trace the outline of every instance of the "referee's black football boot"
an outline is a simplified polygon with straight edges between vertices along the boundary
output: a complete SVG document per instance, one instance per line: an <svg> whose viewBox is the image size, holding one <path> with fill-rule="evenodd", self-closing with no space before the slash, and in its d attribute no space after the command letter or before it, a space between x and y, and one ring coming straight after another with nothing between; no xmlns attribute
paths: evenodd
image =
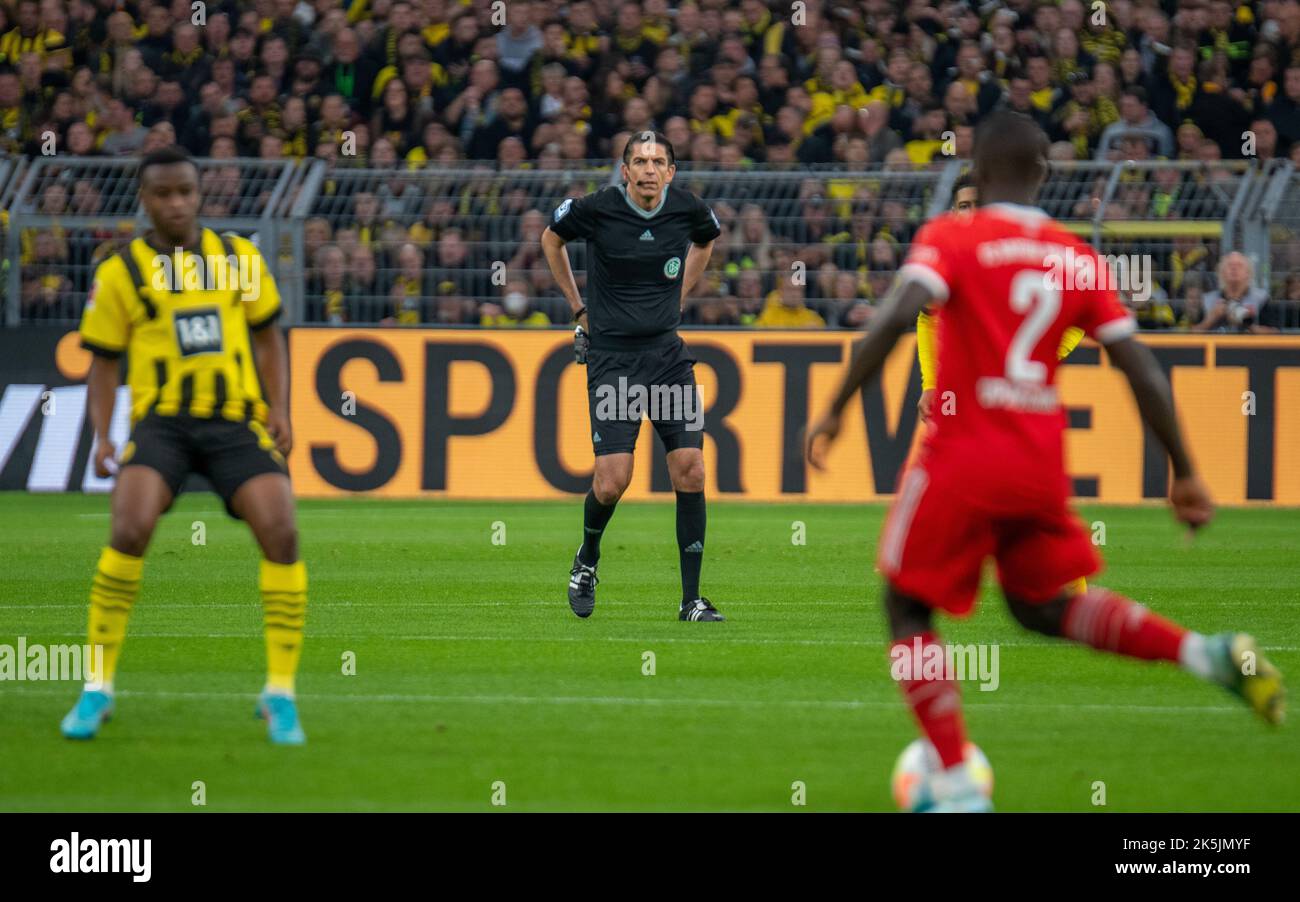
<svg viewBox="0 0 1300 902"><path fill-rule="evenodd" d="M588 618L594 610L595 600L595 588L598 583L595 565L589 566L582 562L576 554L570 574L568 593L568 599L572 612L580 618Z"/></svg>
<svg viewBox="0 0 1300 902"><path fill-rule="evenodd" d="M679 621L725 621L725 617L705 598L701 597L692 602L684 602L679 612Z"/></svg>

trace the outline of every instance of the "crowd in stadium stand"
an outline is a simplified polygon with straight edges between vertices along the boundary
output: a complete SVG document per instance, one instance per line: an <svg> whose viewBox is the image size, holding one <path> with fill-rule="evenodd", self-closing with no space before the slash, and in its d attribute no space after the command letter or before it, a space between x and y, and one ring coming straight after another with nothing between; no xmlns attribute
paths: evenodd
<svg viewBox="0 0 1300 902"><path fill-rule="evenodd" d="M727 196L707 196L725 226L707 276L686 314L692 324L794 327L857 326L868 320L924 215L924 199L815 169L916 171L969 156L975 124L996 107L1023 111L1048 130L1054 160L1300 160L1300 2L1011 0L1003 2L836 2L543 0L250 0L192 4L191 0L16 0L0 3L0 152L47 153L50 134L61 154L123 156L175 143L204 158L321 159L330 167L325 202L306 223L309 316L316 320L542 326L567 314L537 244L546 216L563 196L610 182L610 163L580 181L528 182L516 192L460 182L438 192L412 174L480 160L505 173L564 169L617 158L628 135L653 127L667 134L684 173L703 168L744 174L756 166L806 170L783 207L742 179ZM1270 301L1224 277L1217 241L1182 235L1161 251L1159 292L1137 312L1148 328L1268 328ZM85 290L65 264L79 253L89 267L122 238L100 232L77 248L56 228L23 237L25 316ZM1115 197L1107 218L1176 218L1179 201L1211 175L1174 170L1152 174ZM41 212L98 212L95 184L52 182L41 193ZM204 173L205 215L229 213L247 189L234 168ZM1090 218L1097 185L1089 180L1057 216ZM1300 302L1300 281L1282 272L1263 295ZM390 170L393 177L362 185L343 177L353 168ZM494 260L507 262L507 283L490 279ZM808 268L806 281L787 277L796 260Z"/></svg>

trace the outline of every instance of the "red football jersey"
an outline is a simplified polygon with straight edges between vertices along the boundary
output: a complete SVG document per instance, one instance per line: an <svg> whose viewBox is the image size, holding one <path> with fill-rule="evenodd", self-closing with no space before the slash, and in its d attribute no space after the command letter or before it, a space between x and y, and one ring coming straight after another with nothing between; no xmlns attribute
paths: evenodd
<svg viewBox="0 0 1300 902"><path fill-rule="evenodd" d="M945 214L926 224L917 235L899 277L919 281L936 295L938 358L933 428L927 435L925 453L932 465L952 466L970 473L972 488L997 508L1004 499L1012 509L1046 488L1066 492L1062 436L1066 421L1056 391L1057 350L1065 329L1076 325L1102 344L1133 334L1136 323L1117 296L1104 258L1037 208L1011 204L989 204L968 217Z"/></svg>

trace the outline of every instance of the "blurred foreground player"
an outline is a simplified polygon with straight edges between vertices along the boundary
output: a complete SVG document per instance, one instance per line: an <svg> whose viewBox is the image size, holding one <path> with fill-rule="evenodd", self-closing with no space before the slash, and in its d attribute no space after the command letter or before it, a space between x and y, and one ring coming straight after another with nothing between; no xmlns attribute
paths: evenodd
<svg viewBox="0 0 1300 902"><path fill-rule="evenodd" d="M1066 250L1105 267L1095 253L1031 204L1046 173L1046 136L1030 119L1015 113L997 113L979 130L974 163L981 207L967 219L947 213L926 225L918 234L895 288L854 357L829 412L810 430L805 453L819 470L841 427L842 412L858 388L876 376L893 345L925 305L941 305L938 389L954 391L955 411L936 420L920 453L904 474L880 540L879 565L887 580L885 606L892 636L891 659L904 659L902 692L945 767L918 793L916 810L978 811L990 808L962 763L965 734L958 691L948 667L920 667L923 660L946 660L931 621L935 608L960 617L972 610L984 560L993 556L1011 613L1025 628L1139 659L1170 661L1235 693L1269 723L1282 721L1284 700L1281 676L1247 634L1200 635L1156 615L1129 599L1094 585L1082 593L1060 588L1097 571L1100 562L1086 532L1068 510L1069 481L1063 464L1063 415L1053 383L1062 333L1076 324L1106 347L1111 364L1126 375L1143 418L1169 454L1174 474L1169 498L1176 518L1193 530L1210 522L1214 506L1184 447L1168 383L1150 352L1132 337L1136 325L1112 290L1081 289L1049 277L1053 262L1067 258Z"/></svg>
<svg viewBox="0 0 1300 902"><path fill-rule="evenodd" d="M928 306L918 314L916 323L917 339L916 343L918 362L922 378L922 391L918 404L918 413L922 423L929 424L932 420L938 365L937 335L938 331L937 312ZM960 216L971 216L978 205L978 193L972 172L961 174L954 186L952 212ZM1057 353L1058 359L1065 360L1081 341L1084 334L1083 330L1075 325L1064 330ZM1085 591L1087 587L1086 579L1081 578L1069 588L1075 591ZM941 406L940 415L945 409Z"/></svg>
<svg viewBox="0 0 1300 902"><path fill-rule="evenodd" d="M286 347L276 320L280 312L279 293L262 257L252 242L201 228L196 218L201 204L198 167L181 151L169 147L144 156L138 169L139 195L153 229L98 266L80 329L83 345L95 355L88 378L88 403L96 441L93 466L101 478L117 472L111 505L111 536L99 559L90 594L89 643L103 648L102 669L92 669L80 699L62 722L62 733L70 739L92 739L113 710L113 681L129 615L140 586L144 555L159 517L170 508L190 473L206 476L232 516L247 521L264 557L259 568L269 674L255 711L267 721L271 742L298 745L305 741L293 696L305 618L307 580L305 566L299 559L294 500L284 458L291 448ZM122 353L128 360L132 431L119 456L109 433Z"/></svg>

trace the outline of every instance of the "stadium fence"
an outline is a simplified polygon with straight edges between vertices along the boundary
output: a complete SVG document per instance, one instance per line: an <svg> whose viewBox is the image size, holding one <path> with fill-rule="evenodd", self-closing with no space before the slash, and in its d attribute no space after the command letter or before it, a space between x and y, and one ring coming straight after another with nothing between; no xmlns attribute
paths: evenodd
<svg viewBox="0 0 1300 902"><path fill-rule="evenodd" d="M29 322L75 323L79 318L95 267L147 227L147 219L137 197L136 160L123 158L71 157L36 157L2 190L13 193L7 200L8 222L4 238L6 258L10 263L6 277L5 322L9 327ZM251 159L199 159L200 183L203 194L202 223L207 227L251 237L262 249L300 246L301 218L295 225L293 203L309 170L292 162ZM290 321L302 318L302 274L291 253L267 253L266 257L280 288Z"/></svg>
<svg viewBox="0 0 1300 902"><path fill-rule="evenodd" d="M536 240L558 202L616 182L617 170L606 160L556 169L503 170L483 164L380 169L332 167L315 160L201 159L204 225L249 236L262 248L284 298L287 324L413 322L450 325L478 323L483 304L499 302L508 282L521 282L534 305L554 323L567 323L567 306L553 281ZM793 265L805 267L804 302L831 327L859 325L848 311L882 297L920 224L950 206L954 184L969 162L954 160L923 170L881 168L847 173L842 167L736 170L681 164L675 182L707 199L725 227L696 297L726 301L751 321ZM1256 282L1270 291L1286 328L1300 329L1300 180L1292 163L1281 159L1262 166L1256 162L1054 162L1039 199L1043 208L1103 254L1149 257L1159 300L1179 308L1188 295L1215 290L1214 263L1227 251L1242 250L1256 263ZM66 157L0 159L0 209L5 209L4 324L11 327L30 322L76 324L96 265L147 224L137 199L134 160ZM327 302L328 273L319 265L322 247L339 241L349 252L345 309ZM582 285L587 264L584 245L571 246L574 271ZM714 324L698 310L694 324Z"/></svg>

